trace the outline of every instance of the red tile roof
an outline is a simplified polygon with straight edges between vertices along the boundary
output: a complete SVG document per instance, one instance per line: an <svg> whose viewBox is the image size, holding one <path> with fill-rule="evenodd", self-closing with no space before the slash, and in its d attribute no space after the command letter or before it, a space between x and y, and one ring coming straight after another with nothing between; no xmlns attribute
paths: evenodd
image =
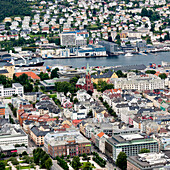
<svg viewBox="0 0 170 170"><path fill-rule="evenodd" d="M18 72L20 73L15 73L15 76L18 77L25 73L26 75L27 73L28 77L30 77L32 79L36 80L40 80L40 77L38 76L33 72Z"/></svg>
<svg viewBox="0 0 170 170"><path fill-rule="evenodd" d="M105 133L104 132L100 132L97 136L101 138Z"/></svg>

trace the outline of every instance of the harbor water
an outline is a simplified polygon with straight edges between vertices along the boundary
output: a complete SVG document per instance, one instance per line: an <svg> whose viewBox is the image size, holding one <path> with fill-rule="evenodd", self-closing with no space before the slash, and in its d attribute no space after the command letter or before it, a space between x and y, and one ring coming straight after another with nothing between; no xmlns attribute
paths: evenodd
<svg viewBox="0 0 170 170"><path fill-rule="evenodd" d="M130 57L125 57L124 55L114 56L103 57L89 58L81 58L63 59L52 59L44 60L46 66L49 65L49 66L62 65L71 65L76 68L77 67L79 67L86 66L88 62L90 66L107 66L130 65L142 64L149 65L149 63L161 64L162 61L170 62L170 52L161 52L159 53L155 53L157 54L152 53L145 55L139 55L137 54Z"/></svg>
<svg viewBox="0 0 170 170"><path fill-rule="evenodd" d="M79 58L61 59L49 59L43 60L44 62L44 66L48 66L65 65L70 65L76 68L77 67L79 67L86 66L88 62L90 66L116 66L120 65L124 66L127 65L131 65L142 64L149 65L149 63L161 64L162 61L170 62L170 52L161 52L157 53L150 53L146 55L133 54L135 55L128 57L127 57L124 55L115 56L101 57L83 58ZM23 63L23 60L19 60L15 62L16 64ZM34 59L28 61L28 62L32 62L36 61L35 57ZM2 66L5 64L2 62L1 61L0 66ZM40 60L42 60L41 58Z"/></svg>

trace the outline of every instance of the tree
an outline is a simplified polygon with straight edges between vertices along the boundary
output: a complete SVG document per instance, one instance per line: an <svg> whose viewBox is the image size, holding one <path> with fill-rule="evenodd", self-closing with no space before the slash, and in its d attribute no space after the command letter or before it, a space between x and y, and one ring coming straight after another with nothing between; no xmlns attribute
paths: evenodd
<svg viewBox="0 0 170 170"><path fill-rule="evenodd" d="M92 164L89 162L85 162L82 167L82 170L92 170L93 168L92 169Z"/></svg>
<svg viewBox="0 0 170 170"><path fill-rule="evenodd" d="M124 152L120 152L118 156L116 161L116 165L122 170L126 170L127 166L127 157L125 153Z"/></svg>
<svg viewBox="0 0 170 170"><path fill-rule="evenodd" d="M151 151L149 149L143 148L142 148L139 153L149 153Z"/></svg>
<svg viewBox="0 0 170 170"><path fill-rule="evenodd" d="M5 163L1 161L0 164L0 170L4 170L5 168Z"/></svg>
<svg viewBox="0 0 170 170"><path fill-rule="evenodd" d="M160 74L159 73L159 77L162 79L166 79L167 77L168 76L164 73Z"/></svg>
<svg viewBox="0 0 170 170"><path fill-rule="evenodd" d="M59 78L58 72L59 70L60 69L56 68L52 70L51 75L51 79L56 78L56 77Z"/></svg>
<svg viewBox="0 0 170 170"><path fill-rule="evenodd" d="M87 115L89 117L93 117L93 113L91 109Z"/></svg>
<svg viewBox="0 0 170 170"><path fill-rule="evenodd" d="M155 74L157 72L154 70L148 70L144 73L149 74Z"/></svg>
<svg viewBox="0 0 170 170"><path fill-rule="evenodd" d="M50 157L45 161L45 165L46 169L48 169L49 170L53 164L51 158Z"/></svg>
<svg viewBox="0 0 170 170"><path fill-rule="evenodd" d="M78 103L78 99L76 97L73 101L74 104Z"/></svg>
<svg viewBox="0 0 170 170"><path fill-rule="evenodd" d="M143 8L141 12L141 16L143 17L144 16L148 16L148 12L146 8Z"/></svg>
<svg viewBox="0 0 170 170"><path fill-rule="evenodd" d="M15 152L11 154L12 157L16 157L17 155L17 153Z"/></svg>
<svg viewBox="0 0 170 170"><path fill-rule="evenodd" d="M74 156L72 162L72 167L76 170L78 170L81 165L79 156Z"/></svg>
<svg viewBox="0 0 170 170"><path fill-rule="evenodd" d="M23 157L24 155L28 155L26 151L23 151L22 153Z"/></svg>
<svg viewBox="0 0 170 170"><path fill-rule="evenodd" d="M39 75L39 76L41 80L41 81L49 79L49 77L48 73L44 73L42 71Z"/></svg>
<svg viewBox="0 0 170 170"><path fill-rule="evenodd" d="M152 42L149 36L146 41L148 45L149 44L152 44Z"/></svg>

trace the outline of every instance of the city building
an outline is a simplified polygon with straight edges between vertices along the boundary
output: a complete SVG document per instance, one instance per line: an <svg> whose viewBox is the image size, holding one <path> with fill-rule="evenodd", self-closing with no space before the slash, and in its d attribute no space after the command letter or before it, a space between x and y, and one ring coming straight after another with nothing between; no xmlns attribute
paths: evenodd
<svg viewBox="0 0 170 170"><path fill-rule="evenodd" d="M111 54L115 54L118 50L118 45L112 42L106 41L99 41L99 43L97 44L104 46L106 50L107 53Z"/></svg>
<svg viewBox="0 0 170 170"><path fill-rule="evenodd" d="M19 83L13 83L12 86L12 88L4 88L4 86L2 85L0 85L0 97L4 97L11 96L15 94L22 96L24 92L24 90L23 86Z"/></svg>
<svg viewBox="0 0 170 170"><path fill-rule="evenodd" d="M76 44L76 33L74 32L64 32L60 34L61 45L64 46L68 47L69 46L75 46Z"/></svg>
<svg viewBox="0 0 170 170"><path fill-rule="evenodd" d="M29 131L31 139L32 139L37 146L43 146L44 144L44 136L48 133L52 132L52 129L47 125L42 125L38 126L35 126L31 127Z"/></svg>
<svg viewBox="0 0 170 170"><path fill-rule="evenodd" d="M90 154L91 152L91 141L90 141L83 136L80 132L73 130L69 130L64 132L48 133L45 137L44 140L44 147L45 151L53 157L65 155L64 156L70 155L71 156L82 155L83 153Z"/></svg>
<svg viewBox="0 0 170 170"><path fill-rule="evenodd" d="M135 156L131 156L127 158L127 170L148 170L155 169L153 170L160 169L166 170L170 169L170 159L169 155L168 155L164 153L141 153L143 154L139 154Z"/></svg>
<svg viewBox="0 0 170 170"><path fill-rule="evenodd" d="M0 133L0 146L3 145L7 145L26 144L24 145L28 146L28 137L25 133L20 127L19 125L13 124L6 124L1 128Z"/></svg>
<svg viewBox="0 0 170 170"><path fill-rule="evenodd" d="M128 157L131 156L135 156L139 153L142 148L145 148L150 150L150 152L158 152L159 150L158 142L155 139L151 138L147 138L139 134L121 134L119 135L114 135L106 140L105 145L105 151L107 155L111 157L115 162L117 158L117 157L120 152L125 152Z"/></svg>
<svg viewBox="0 0 170 170"><path fill-rule="evenodd" d="M82 56L86 57L91 56L107 56L105 47L104 47L100 45L88 45L88 46L76 48L74 49L75 51L76 56Z"/></svg>
<svg viewBox="0 0 170 170"><path fill-rule="evenodd" d="M10 156L13 154L11 153L16 153L17 152L17 148L16 150L15 146L11 145L0 145L0 152L4 154L6 156Z"/></svg>
<svg viewBox="0 0 170 170"><path fill-rule="evenodd" d="M85 78L80 78L76 84L76 87L82 89L86 90L87 91L93 91L94 87L93 89L93 84L91 78L90 70L89 69L89 65L87 65L86 75Z"/></svg>
<svg viewBox="0 0 170 170"><path fill-rule="evenodd" d="M116 79L114 78L118 78L117 74L114 72L110 70L109 71L105 73L99 72L98 73L98 74L90 76L93 78L91 78L94 84L95 82L97 85L98 81L105 81L107 82L110 81L111 78Z"/></svg>
<svg viewBox="0 0 170 170"><path fill-rule="evenodd" d="M31 72L19 72L15 73L15 76L18 77L24 74L26 74L28 77L30 79L35 80L33 81L40 80L40 77L33 72L29 71Z"/></svg>
<svg viewBox="0 0 170 170"><path fill-rule="evenodd" d="M0 103L0 118L2 115L2 118L5 114L5 103L4 105L1 101Z"/></svg>
<svg viewBox="0 0 170 170"><path fill-rule="evenodd" d="M160 89L164 89L165 83L165 81L158 77L153 75L136 75L133 71L133 74L131 71L129 74L128 72L127 78L123 78L115 79L113 80L114 84L114 87L117 89L122 88L120 89L127 90L129 89L140 90L138 91L143 90L149 90Z"/></svg>
<svg viewBox="0 0 170 170"><path fill-rule="evenodd" d="M11 79L13 79L14 70L15 66L10 63L6 63L3 67L4 68L0 69L0 75L3 75Z"/></svg>

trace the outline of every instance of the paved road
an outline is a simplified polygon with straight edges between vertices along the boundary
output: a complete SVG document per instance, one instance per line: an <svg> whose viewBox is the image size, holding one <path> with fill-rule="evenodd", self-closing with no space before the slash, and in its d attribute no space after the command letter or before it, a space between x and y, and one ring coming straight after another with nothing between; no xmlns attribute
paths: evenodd
<svg viewBox="0 0 170 170"><path fill-rule="evenodd" d="M115 164L108 162L110 161L107 161L106 166L107 169L110 170L115 170L113 169L119 170L118 166L117 168L116 165L113 165ZM106 155L100 152L96 149L95 149L93 145L92 146L92 152L97 152L101 158L107 157L106 156Z"/></svg>
<svg viewBox="0 0 170 170"><path fill-rule="evenodd" d="M63 168L62 168L57 164L57 160L52 160L53 164L51 168L51 170L63 170Z"/></svg>

